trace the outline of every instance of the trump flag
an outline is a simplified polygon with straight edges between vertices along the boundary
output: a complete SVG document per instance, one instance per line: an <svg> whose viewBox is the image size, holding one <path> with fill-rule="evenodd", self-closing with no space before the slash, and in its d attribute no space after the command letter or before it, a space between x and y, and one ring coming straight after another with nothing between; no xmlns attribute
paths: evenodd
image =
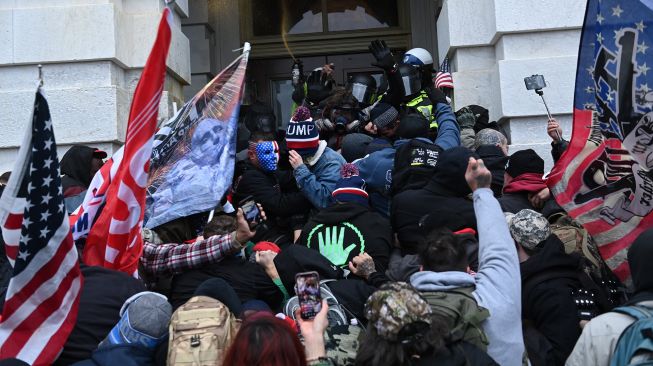
<svg viewBox="0 0 653 366"><path fill-rule="evenodd" d="M573 131L569 147L551 173L548 183L558 203L585 227L595 240L603 257L611 269L623 280L630 276L626 258L628 247L641 232L653 226L653 183L651 170L653 166L653 91L647 85L653 85L653 73L647 65L653 65L653 50L647 50L653 43L653 0L589 0L587 7L581 40L575 89Z"/></svg>

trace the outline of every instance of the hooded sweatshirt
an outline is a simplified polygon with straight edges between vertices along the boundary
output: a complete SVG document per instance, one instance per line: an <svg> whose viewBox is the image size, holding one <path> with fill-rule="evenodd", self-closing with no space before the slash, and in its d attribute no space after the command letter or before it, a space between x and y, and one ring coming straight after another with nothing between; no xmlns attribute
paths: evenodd
<svg viewBox="0 0 653 366"><path fill-rule="evenodd" d="M61 164L62 184L65 198L76 195L87 189L93 177L91 175L91 163L93 158L93 154L96 149L87 146L75 145L66 152L61 160Z"/></svg>
<svg viewBox="0 0 653 366"><path fill-rule="evenodd" d="M332 264L346 268L352 258L364 251L374 259L376 271L385 272L388 265L392 244L392 232L388 220L384 218L378 213L365 206L352 202L334 204L328 208L322 210L309 221L302 231L299 243L319 252L330 260Z"/></svg>
<svg viewBox="0 0 653 366"><path fill-rule="evenodd" d="M475 285L474 297L479 305L490 312L490 317L482 323L483 329L489 340L488 353L501 366L521 366L524 352L521 319L521 285L519 281L519 264L516 249L503 214L497 201L489 188L478 188L473 194L475 215L478 224L479 248L479 269L475 277L463 272L444 272L440 273L427 271L415 273L411 277L411 283L418 291L434 291Z"/></svg>

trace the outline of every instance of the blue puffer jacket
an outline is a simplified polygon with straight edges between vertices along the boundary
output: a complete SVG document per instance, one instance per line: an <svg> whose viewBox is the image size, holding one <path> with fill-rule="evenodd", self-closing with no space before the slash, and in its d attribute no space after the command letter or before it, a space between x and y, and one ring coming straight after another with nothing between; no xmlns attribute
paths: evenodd
<svg viewBox="0 0 653 366"><path fill-rule="evenodd" d="M94 351L89 359L74 363L73 366L113 366L117 365L122 366L149 366L154 365L153 356L153 351L142 346L131 344L121 344L103 347Z"/></svg>
<svg viewBox="0 0 653 366"><path fill-rule="evenodd" d="M346 162L342 155L325 146L323 153L313 165L309 168L305 163L295 169L294 174L298 187L306 197L315 207L319 209L328 207L334 201L331 195L340 177L340 169ZM320 145L324 142L320 140Z"/></svg>

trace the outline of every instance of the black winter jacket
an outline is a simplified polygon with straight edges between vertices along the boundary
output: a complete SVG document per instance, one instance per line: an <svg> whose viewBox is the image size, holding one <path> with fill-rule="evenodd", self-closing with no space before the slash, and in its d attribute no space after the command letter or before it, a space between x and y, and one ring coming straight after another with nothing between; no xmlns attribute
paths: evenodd
<svg viewBox="0 0 653 366"><path fill-rule="evenodd" d="M413 254L419 251L419 244L425 233L439 227L446 227L453 231L468 228L476 229L476 219L472 202L466 198L471 192L465 178L469 157L479 157L464 147L457 147L445 151L441 154L435 171L431 179L424 188L416 190L407 190L394 196L391 207L392 211L391 217L393 230L397 233L400 244L405 254ZM432 213L428 227L420 228L420 222L424 216Z"/></svg>
<svg viewBox="0 0 653 366"><path fill-rule="evenodd" d="M138 280L125 273L100 267L81 265L81 270L84 280L79 305L76 323L63 348L62 352L54 365L67 365L90 358L92 353L120 319L120 310L125 301L135 294L146 290L145 286Z"/></svg>
<svg viewBox="0 0 653 366"><path fill-rule="evenodd" d="M522 314L524 319L530 320L534 327L547 338L553 348L553 355L547 355L546 359L553 360L552 364L563 365L572 350L581 332L579 324L578 311L571 293L571 289L580 287L579 280L567 277L554 278L539 282L536 277L548 272L557 271L578 271L579 257L565 254L562 242L554 235L550 235L538 252L520 265L523 289L522 296Z"/></svg>

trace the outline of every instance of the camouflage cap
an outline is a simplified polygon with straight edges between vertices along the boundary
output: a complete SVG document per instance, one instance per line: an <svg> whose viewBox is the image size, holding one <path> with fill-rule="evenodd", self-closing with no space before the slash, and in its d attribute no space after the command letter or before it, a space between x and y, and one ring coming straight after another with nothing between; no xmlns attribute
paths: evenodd
<svg viewBox="0 0 653 366"><path fill-rule="evenodd" d="M528 209L524 209L513 215L507 217L510 232L514 240L523 247L530 250L534 249L551 234L549 223L543 215L535 211Z"/></svg>
<svg viewBox="0 0 653 366"><path fill-rule="evenodd" d="M392 282L383 286L369 297L365 305L365 316L369 320L369 324L375 328L379 336L390 341L396 341L398 335L402 328L408 324L420 321L431 324L431 310L430 306L413 287L404 282Z"/></svg>

